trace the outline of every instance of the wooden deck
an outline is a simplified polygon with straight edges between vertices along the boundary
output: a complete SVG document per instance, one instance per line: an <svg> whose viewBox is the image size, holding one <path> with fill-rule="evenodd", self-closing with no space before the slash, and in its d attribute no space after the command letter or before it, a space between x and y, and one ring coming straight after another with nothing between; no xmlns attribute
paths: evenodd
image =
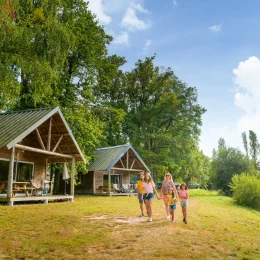
<svg viewBox="0 0 260 260"><path fill-rule="evenodd" d="M130 193L132 192L128 193L122 193L112 192L111 191L110 196L137 196L137 193ZM110 195L106 192L99 192L97 193L93 194L96 196L108 196Z"/></svg>
<svg viewBox="0 0 260 260"><path fill-rule="evenodd" d="M6 202L7 204L8 205L13 206L14 204L14 202L23 202L38 201L42 201L44 205L45 204L48 204L49 201L60 200L68 201L73 203L74 197L73 195L55 195L37 196L33 196L31 195L27 197L25 196L18 196L8 199L6 195L4 197L1 193L0 200L0 202Z"/></svg>

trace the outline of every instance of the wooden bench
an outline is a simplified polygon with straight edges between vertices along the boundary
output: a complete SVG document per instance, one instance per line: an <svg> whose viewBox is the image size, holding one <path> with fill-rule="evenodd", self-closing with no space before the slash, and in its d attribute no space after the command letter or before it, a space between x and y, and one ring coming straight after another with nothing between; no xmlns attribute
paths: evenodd
<svg viewBox="0 0 260 260"><path fill-rule="evenodd" d="M100 192L101 193L107 193L108 191L108 186L99 186L96 190ZM114 189L115 188L111 187L111 191L114 191Z"/></svg>
<svg viewBox="0 0 260 260"><path fill-rule="evenodd" d="M32 187L17 187L19 188L15 188L11 191L13 192L13 197L15 197L16 193L20 191L24 192L26 197L29 197L29 195L28 191L32 191L36 189Z"/></svg>
<svg viewBox="0 0 260 260"><path fill-rule="evenodd" d="M30 184L30 182L21 182L13 181L13 183L12 196L15 197L16 193L19 192L24 192L24 193L27 198L29 195L28 191L32 191L36 189L33 187L27 187L28 184ZM0 194L3 190L4 191L8 192L7 191L8 182L6 181L1 181L0 184Z"/></svg>

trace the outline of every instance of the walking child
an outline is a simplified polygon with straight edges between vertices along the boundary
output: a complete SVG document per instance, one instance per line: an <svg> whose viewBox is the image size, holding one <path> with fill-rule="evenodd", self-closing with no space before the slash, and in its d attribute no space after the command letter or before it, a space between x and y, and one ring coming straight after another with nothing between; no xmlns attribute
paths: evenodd
<svg viewBox="0 0 260 260"><path fill-rule="evenodd" d="M186 225L187 223L187 211L188 199L189 195L188 192L188 188L186 184L184 183L183 182L180 186L179 193L180 204L182 209L183 217L183 221Z"/></svg>
<svg viewBox="0 0 260 260"><path fill-rule="evenodd" d="M152 212L153 214L152 206L152 202L154 198L154 192L159 200L160 198L155 187L155 185L150 174L151 173L146 172L144 176L143 185L143 199L145 203L147 212L149 219L148 221L151 222L152 220Z"/></svg>
<svg viewBox="0 0 260 260"><path fill-rule="evenodd" d="M168 189L168 193L167 195L169 207L169 212L171 216L171 221L174 222L175 222L174 215L174 210L176 210L176 203L178 199L177 196L177 194L175 193L173 188L169 188L171 189Z"/></svg>
<svg viewBox="0 0 260 260"><path fill-rule="evenodd" d="M144 217L144 211L143 207L144 203L143 196L143 184L144 176L144 172L140 172L139 175L140 179L137 183L138 195L138 199L140 207L141 213L140 217Z"/></svg>

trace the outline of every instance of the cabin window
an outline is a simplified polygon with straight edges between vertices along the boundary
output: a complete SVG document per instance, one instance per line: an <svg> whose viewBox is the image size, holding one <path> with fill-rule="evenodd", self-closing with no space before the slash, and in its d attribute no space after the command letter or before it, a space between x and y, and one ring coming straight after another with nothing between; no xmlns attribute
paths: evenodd
<svg viewBox="0 0 260 260"><path fill-rule="evenodd" d="M31 163L20 162L18 161L17 165L16 176L16 181L27 181L31 179L33 179L33 164ZM16 166L16 161L14 166L15 168Z"/></svg>
<svg viewBox="0 0 260 260"><path fill-rule="evenodd" d="M14 169L13 180L18 181L26 181L34 178L33 177L34 164L32 163L16 161L14 163ZM8 180L9 164L9 160L6 160L0 159L0 181L6 181Z"/></svg>
<svg viewBox="0 0 260 260"><path fill-rule="evenodd" d="M111 184L118 184L119 188L121 185L121 175L116 174L112 174L110 175L111 179ZM103 184L104 186L108 186L108 174L104 174L103 177Z"/></svg>
<svg viewBox="0 0 260 260"><path fill-rule="evenodd" d="M0 181L7 181L8 179L9 163L9 161L5 160L1 160L0 158Z"/></svg>

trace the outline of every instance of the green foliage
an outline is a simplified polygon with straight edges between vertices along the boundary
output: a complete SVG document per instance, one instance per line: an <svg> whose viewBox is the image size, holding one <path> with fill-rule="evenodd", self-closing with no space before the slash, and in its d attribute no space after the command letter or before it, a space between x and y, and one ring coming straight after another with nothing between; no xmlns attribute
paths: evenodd
<svg viewBox="0 0 260 260"><path fill-rule="evenodd" d="M150 57L143 61L139 60L132 71L126 73L126 84L125 88L127 104L127 112L124 123L124 133L128 136L130 141L147 163L154 174L159 176L164 174L164 168L173 171L176 175L181 174L183 169L188 162L188 158L192 149L197 146L198 137L200 133L201 117L205 110L197 104L197 93L196 88L187 87L186 84L179 80L171 69L159 68L153 64L155 57Z"/></svg>
<svg viewBox="0 0 260 260"><path fill-rule="evenodd" d="M237 175L237 174L232 177L232 180L230 186L233 192L233 197L236 201L237 203L241 205L250 207L255 209L260 210L260 175L252 175L244 173L240 174L242 175Z"/></svg>
<svg viewBox="0 0 260 260"><path fill-rule="evenodd" d="M260 146L258 141L257 136L252 130L249 130L249 138L250 152L251 158L254 162L256 170L258 167L258 160L259 150Z"/></svg>
<svg viewBox="0 0 260 260"><path fill-rule="evenodd" d="M231 193L229 185L233 175L236 174L241 174L241 173L246 171L248 166L247 161L247 157L239 150L234 148L222 146L220 146L220 147L213 158L211 164L211 182L215 188L223 191L224 193L229 194Z"/></svg>
<svg viewBox="0 0 260 260"><path fill-rule="evenodd" d="M201 117L206 110L197 103L197 91L195 87L189 87L177 77L171 69L155 66L154 61L155 57L147 57L144 61L138 60L133 70L125 73L119 68L126 62L124 58L116 55L108 56L107 46L112 39L96 21L94 16L88 9L86 1L80 0L60 0L56 1L48 0L36 1L32 0L10 1L0 0L0 21L1 27L0 50L0 109L12 109L17 110L24 109L56 106L60 107L77 141L89 160L97 147L118 145L129 142L134 146L155 176L161 177L168 169L177 177L186 181L195 180L206 187L209 165L208 160L198 149L198 141L202 122ZM82 165L77 166L83 173Z"/></svg>

